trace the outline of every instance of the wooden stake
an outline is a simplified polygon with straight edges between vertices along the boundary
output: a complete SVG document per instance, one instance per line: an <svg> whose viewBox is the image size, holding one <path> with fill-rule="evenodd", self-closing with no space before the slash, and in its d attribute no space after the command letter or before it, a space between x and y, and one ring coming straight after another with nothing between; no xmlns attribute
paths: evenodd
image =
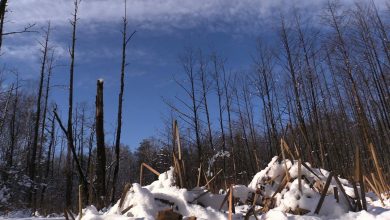
<svg viewBox="0 0 390 220"><path fill-rule="evenodd" d="M301 170L301 160L299 157L298 162L298 187L300 192L302 193L302 189L301 178L302 180L301 175L302 177Z"/></svg>
<svg viewBox="0 0 390 220"><path fill-rule="evenodd" d="M230 188L229 188L221 204L219 208L219 212L220 211L225 203L228 199L228 198L230 195Z"/></svg>
<svg viewBox="0 0 390 220"><path fill-rule="evenodd" d="M321 194L321 197L318 203L314 213L317 214L318 214L321 208L323 203L328 190L330 184L332 179L333 173L334 172L330 172L328 177L324 188Z"/></svg>
<svg viewBox="0 0 390 220"><path fill-rule="evenodd" d="M119 208L120 210L123 206L123 204L127 194L131 187L131 185L132 184L128 183L124 186L124 189L121 196L119 204Z"/></svg>
<svg viewBox="0 0 390 220"><path fill-rule="evenodd" d="M352 211L353 209L352 204L351 206L350 200L347 194L346 193L344 188L337 176L338 175L334 175L334 178L340 189L342 193L348 204L350 210Z"/></svg>
<svg viewBox="0 0 390 220"><path fill-rule="evenodd" d="M143 174L143 166L141 163L140 168L140 178L139 182L140 186L142 186Z"/></svg>
<svg viewBox="0 0 390 220"><path fill-rule="evenodd" d="M142 163L140 169L140 184L142 187L143 172L143 167L145 167L153 173L158 176L160 175L160 173L145 163Z"/></svg>
<svg viewBox="0 0 390 220"><path fill-rule="evenodd" d="M233 188L231 184L230 188L229 199L229 209L228 220L232 220L233 208L234 204L233 203Z"/></svg>
<svg viewBox="0 0 390 220"><path fill-rule="evenodd" d="M337 203L339 203L339 202L338 188L337 187L333 187L334 194L334 198L335 198Z"/></svg>
<svg viewBox="0 0 390 220"><path fill-rule="evenodd" d="M361 198L362 208L367 211L367 207L365 195L365 188L363 178L361 162L360 152L358 147L356 147L355 152L355 180L359 182L360 188Z"/></svg>
<svg viewBox="0 0 390 220"><path fill-rule="evenodd" d="M75 220L75 218L72 212L68 210L67 211L72 220Z"/></svg>
<svg viewBox="0 0 390 220"><path fill-rule="evenodd" d="M130 210L133 206L134 205L130 205L130 206L121 211L122 216L123 215Z"/></svg>
<svg viewBox="0 0 390 220"><path fill-rule="evenodd" d="M284 162L285 168L286 176L289 180L289 174L287 166L285 154L284 149L284 145L285 143L282 137L281 142L281 147L282 157Z"/></svg>
<svg viewBox="0 0 390 220"><path fill-rule="evenodd" d="M352 179L352 184L354 191L356 201L356 205L357 211L361 211L362 210L362 206L360 200L360 198L356 184L357 183L353 180Z"/></svg>
<svg viewBox="0 0 390 220"><path fill-rule="evenodd" d="M68 214L66 209L64 209L64 216L66 220L69 220Z"/></svg>
<svg viewBox="0 0 390 220"><path fill-rule="evenodd" d="M210 184L222 171L224 169L220 169L217 174L216 174L208 181L207 182L205 186Z"/></svg>
<svg viewBox="0 0 390 220"><path fill-rule="evenodd" d="M145 163L142 163L143 167L144 166L156 175L159 176L160 174L160 173Z"/></svg>
<svg viewBox="0 0 390 220"><path fill-rule="evenodd" d="M374 146L371 142L369 145L369 148L371 152L372 158L373 156L374 163L377 173L378 176L381 184L380 184L382 188L387 188L386 185L386 180L385 182L384 177L379 164L376 153Z"/></svg>
<svg viewBox="0 0 390 220"><path fill-rule="evenodd" d="M369 185L378 197L380 199L381 203L383 206L385 205L382 198L380 193L376 187L371 182L368 177L364 176L364 178Z"/></svg>
<svg viewBox="0 0 390 220"><path fill-rule="evenodd" d="M82 185L79 185L79 220L83 219L82 218L82 208L83 204L82 200L83 202L82 195Z"/></svg>
<svg viewBox="0 0 390 220"><path fill-rule="evenodd" d="M281 183L280 184L277 189L274 193L271 198L274 198L275 197L277 193L281 192L282 190L288 182L288 176L284 175L284 176Z"/></svg>

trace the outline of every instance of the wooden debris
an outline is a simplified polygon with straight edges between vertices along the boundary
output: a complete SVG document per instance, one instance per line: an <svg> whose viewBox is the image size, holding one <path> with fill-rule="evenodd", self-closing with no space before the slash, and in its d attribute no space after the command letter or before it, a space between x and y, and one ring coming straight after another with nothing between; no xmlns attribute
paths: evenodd
<svg viewBox="0 0 390 220"><path fill-rule="evenodd" d="M353 210L352 204L351 206L350 200L347 194L346 193L344 188L337 176L338 175L334 175L334 178L340 189L342 193L348 204L349 208L349 210L353 211L351 210Z"/></svg>
<svg viewBox="0 0 390 220"><path fill-rule="evenodd" d="M73 220L75 220L75 218L72 212L66 209L65 211L66 211L71 218Z"/></svg>
<svg viewBox="0 0 390 220"><path fill-rule="evenodd" d="M180 214L175 212L171 209L164 209L166 210L159 211L156 218L158 220L182 220L183 218L184 217Z"/></svg>
<svg viewBox="0 0 390 220"><path fill-rule="evenodd" d="M230 191L229 196L229 210L228 219L231 220L232 220L232 216L233 212L235 212L234 208L233 193L233 188L231 184L229 191Z"/></svg>
<svg viewBox="0 0 390 220"><path fill-rule="evenodd" d="M220 169L217 174L216 174L209 180L207 182L205 186L209 186L212 181L221 173L223 169Z"/></svg>
<svg viewBox="0 0 390 220"><path fill-rule="evenodd" d="M281 192L285 187L289 181L289 177L286 175L285 175L277 190L275 191L271 198L274 198L275 197L277 193Z"/></svg>
<svg viewBox="0 0 390 220"><path fill-rule="evenodd" d="M68 214L66 209L64 209L64 214L65 220L69 220Z"/></svg>
<svg viewBox="0 0 390 220"><path fill-rule="evenodd" d="M124 186L124 189L121 196L119 204L119 208L120 210L123 206L123 204L127 194L131 187L131 185L132 184L128 183Z"/></svg>
<svg viewBox="0 0 390 220"><path fill-rule="evenodd" d="M334 195L334 197L337 203L339 203L339 202L338 188L337 187L333 187Z"/></svg>
<svg viewBox="0 0 390 220"><path fill-rule="evenodd" d="M368 179L365 175L364 178L371 188L373 190L380 200L382 205L384 206L385 205L381 196L381 195L378 190L369 179L369 177Z"/></svg>
<svg viewBox="0 0 390 220"><path fill-rule="evenodd" d="M355 181L352 180L351 183L352 181L352 185L354 190L355 198L353 199L356 199L355 206L355 211L360 211L362 210L362 206L360 201L360 197L358 191Z"/></svg>
<svg viewBox="0 0 390 220"><path fill-rule="evenodd" d="M287 213L290 213L296 215L304 215L310 212L310 210L305 209L297 207L296 209L292 210L291 210Z"/></svg>
<svg viewBox="0 0 390 220"><path fill-rule="evenodd" d="M160 173L145 163L142 163L140 167L140 184L142 187L143 173L143 167L145 167L153 173L158 176L160 175Z"/></svg>
<svg viewBox="0 0 390 220"><path fill-rule="evenodd" d="M302 177L301 166L301 160L299 157L298 162L298 188L301 193L302 193L302 184L301 182L302 180L301 175Z"/></svg>
<svg viewBox="0 0 390 220"><path fill-rule="evenodd" d="M230 195L230 188L229 188L221 204L219 208L219 212L221 210L224 204L228 199L228 198Z"/></svg>
<svg viewBox="0 0 390 220"><path fill-rule="evenodd" d="M82 218L82 210L83 204L82 200L83 202L82 195L82 185L79 185L79 220L83 219Z"/></svg>
<svg viewBox="0 0 390 220"><path fill-rule="evenodd" d="M317 214L318 214L321 208L323 203L328 190L330 184L332 179L333 173L334 172L330 172L327 179L325 186L321 194L321 197L318 203L314 213Z"/></svg>
<svg viewBox="0 0 390 220"><path fill-rule="evenodd" d="M358 147L356 147L355 150L355 181L358 181L360 186L361 200L362 209L367 210L367 205L365 195L365 188L363 178L361 162L360 152Z"/></svg>
<svg viewBox="0 0 390 220"><path fill-rule="evenodd" d="M285 149L284 145L286 144L284 140L282 138L281 141L281 151L283 160L285 167L285 173L289 180L289 174L286 160L285 153Z"/></svg>
<svg viewBox="0 0 390 220"><path fill-rule="evenodd" d="M174 148L173 157L174 167L175 173L178 178L178 181L179 187L183 188L186 187L185 179L186 175L186 171L184 161L182 158L182 153L180 137L179 131L178 124L177 120L174 120L173 125L173 144ZM176 156L175 146L177 145L177 149L178 155Z"/></svg>
<svg viewBox="0 0 390 220"><path fill-rule="evenodd" d="M264 213L269 211L270 209L274 208L276 201L274 198L265 198L264 200L263 198L263 202L262 206L264 206L259 210Z"/></svg>
<svg viewBox="0 0 390 220"><path fill-rule="evenodd" d="M375 168L380 181L379 180L380 185L379 183L380 187L384 190L382 192L388 191L386 189L388 188L380 166L377 158L376 151L373 144L371 142L369 145L369 149L371 153L372 158L374 162Z"/></svg>
<svg viewBox="0 0 390 220"><path fill-rule="evenodd" d="M130 206L121 211L122 216L123 215L129 211L133 206L134 205L130 205Z"/></svg>

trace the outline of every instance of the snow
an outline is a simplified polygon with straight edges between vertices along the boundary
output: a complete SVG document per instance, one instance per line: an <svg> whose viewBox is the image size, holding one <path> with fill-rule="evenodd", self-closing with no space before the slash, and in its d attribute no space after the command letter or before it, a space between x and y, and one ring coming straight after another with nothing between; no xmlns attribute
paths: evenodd
<svg viewBox="0 0 390 220"><path fill-rule="evenodd" d="M208 160L208 169L206 173L209 176L213 176L213 173L211 171L211 166L212 168L214 164L218 158L230 157L230 152L221 150L222 151L219 151Z"/></svg>
<svg viewBox="0 0 390 220"><path fill-rule="evenodd" d="M311 168L311 172L302 166L301 171L308 181L301 179L301 191L298 182L298 162L287 160L278 163L278 157L274 157L265 169L257 173L248 186L238 185L233 185L233 196L239 200L240 204L235 206L236 214L232 215L234 219L243 219L251 206L244 203L255 193L261 191L257 203L265 198L271 198L274 194L275 204L267 213L258 213L257 219L295 219L300 220L313 219L390 219L390 201L386 199L386 206L382 207L376 196L371 193L367 193L368 211L354 212L349 212L347 202L340 193L338 204L333 196L333 187L338 185L332 180L319 215L313 214L320 198L321 187L320 182L324 184L329 174L327 170L312 168L307 162L306 165ZM98 213L94 207L85 208L83 219L146 219L154 219L158 212L167 208L171 208L176 212L181 214L184 218L194 216L198 219L227 219L227 203L219 209L226 195L223 189L219 194L207 193L205 188L198 187L191 190L177 188L174 183L173 168L160 175L158 180L147 186L141 186L135 183L127 194L122 208L119 208L119 201L105 213ZM347 180L339 178L347 194L352 197L354 196L353 188ZM280 192L276 193L286 174L286 166L291 180ZM307 210L307 215L294 215L290 213L298 208ZM124 215L120 215L121 211L130 206L132 207ZM255 209L262 208L258 204ZM315 187L311 186L314 182ZM251 219L255 219L252 215Z"/></svg>
<svg viewBox="0 0 390 220"><path fill-rule="evenodd" d="M337 184L332 180L328 191L318 216L314 211L318 203L322 186L328 178L329 172L322 169L312 168L307 162L306 165L311 168L312 172L302 166L301 173L306 177L301 179L301 190L299 189L298 168L297 161L286 160L278 163L278 158L274 157L265 169L256 174L248 186L238 185L233 185L233 196L240 202L235 205L236 214L233 214L233 219L243 219L254 202L250 200L257 192L255 211L265 207L264 201L274 200L272 204L265 213L257 212L257 219L282 220L315 220L319 219L340 220L350 220L354 219L369 220L390 220L390 198L384 199L385 206L383 206L376 195L370 192L366 194L367 205L368 211L351 212L345 199L340 192L338 203L334 198L333 189ZM160 175L158 180L144 187L134 182L125 197L121 208L119 205L120 201L103 212L98 212L93 205L83 209L83 220L101 220L122 219L130 220L141 219L148 220L155 219L159 211L170 208L174 211L183 215L183 219L194 216L198 219L228 219L228 207L227 202L219 209L226 195L225 190L221 190L218 194L209 193L204 187L197 187L191 190L176 187L173 168ZM350 183L346 179L339 178L348 196L354 197L354 192ZM286 174L286 166L291 180L287 182L282 190L278 189ZM298 210L306 210L306 215L293 215ZM19 219L45 219L41 217L25 218L10 215ZM0 217L0 220L6 219L8 217ZM249 219L256 219L252 215Z"/></svg>
<svg viewBox="0 0 390 220"><path fill-rule="evenodd" d="M7 187L3 186L0 190L0 207L2 207L2 204L6 204L10 198L11 196L9 191L10 191Z"/></svg>

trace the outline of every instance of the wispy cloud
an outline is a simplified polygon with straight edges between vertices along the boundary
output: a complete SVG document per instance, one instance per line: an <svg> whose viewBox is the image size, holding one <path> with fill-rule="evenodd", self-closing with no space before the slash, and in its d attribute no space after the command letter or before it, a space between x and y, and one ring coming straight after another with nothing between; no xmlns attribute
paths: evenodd
<svg viewBox="0 0 390 220"><path fill-rule="evenodd" d="M173 28L192 28L201 25L206 25L213 29L219 30L224 29L233 23L236 26L251 24L252 25L267 20L271 15L276 14L281 10L293 7L298 8L310 8L311 11L319 8L328 0L293 0L289 1L283 0L129 0L127 4L128 16L130 22L134 25L147 29L156 29L167 30ZM23 25L29 23L35 23L40 24L50 20L55 24L60 25L68 25L67 21L71 16L73 9L73 1L69 0L19 0L10 2L9 6L12 12L8 19L15 25ZM83 0L80 6L79 16L82 22L96 24L108 22L116 22L120 21L124 11L124 1L120 0ZM383 5L386 0L376 0L377 5ZM353 0L342 0L343 3L350 4Z"/></svg>

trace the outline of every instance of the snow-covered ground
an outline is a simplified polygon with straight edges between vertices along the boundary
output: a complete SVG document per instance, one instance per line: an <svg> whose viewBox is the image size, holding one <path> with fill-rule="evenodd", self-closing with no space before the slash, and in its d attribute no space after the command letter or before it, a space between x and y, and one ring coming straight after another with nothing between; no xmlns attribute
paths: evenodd
<svg viewBox="0 0 390 220"><path fill-rule="evenodd" d="M256 215L257 219L282 220L300 220L333 219L345 220L354 219L369 220L373 219L384 220L390 220L390 198L384 198L384 207L376 195L370 192L366 194L367 206L367 211L351 212L347 201L341 193L339 193L339 202L336 202L333 189L338 186L333 178L321 209L318 215L314 212L320 198L320 193L329 174L327 170L311 168L311 172L302 166L301 174L306 177L301 179L301 188L299 187L298 170L298 163L289 161L278 162L276 156L265 169L256 174L249 186L239 185L233 186L233 194L236 199L235 213L233 219L243 219L250 208L257 210ZM216 194L208 193L205 188L195 188L191 190L176 187L174 183L174 171L172 169L160 175L158 180L147 186L141 186L134 182L120 205L120 200L105 212L99 212L92 206L83 209L83 220L140 219L150 220L155 218L159 211L169 208L182 215L184 219L194 216L198 219L228 219L228 206L227 202L220 208L227 193ZM339 178L347 195L355 199L353 187L347 180ZM286 167L291 180L283 184L286 175ZM293 215L298 211L308 212L304 215ZM21 219L46 219L44 218L23 218L16 216L9 216ZM273 201L268 203L268 209L264 210L267 205L267 201ZM256 219L253 215L248 219ZM56 217L51 219L64 219ZM280 189L280 185L285 186Z"/></svg>

